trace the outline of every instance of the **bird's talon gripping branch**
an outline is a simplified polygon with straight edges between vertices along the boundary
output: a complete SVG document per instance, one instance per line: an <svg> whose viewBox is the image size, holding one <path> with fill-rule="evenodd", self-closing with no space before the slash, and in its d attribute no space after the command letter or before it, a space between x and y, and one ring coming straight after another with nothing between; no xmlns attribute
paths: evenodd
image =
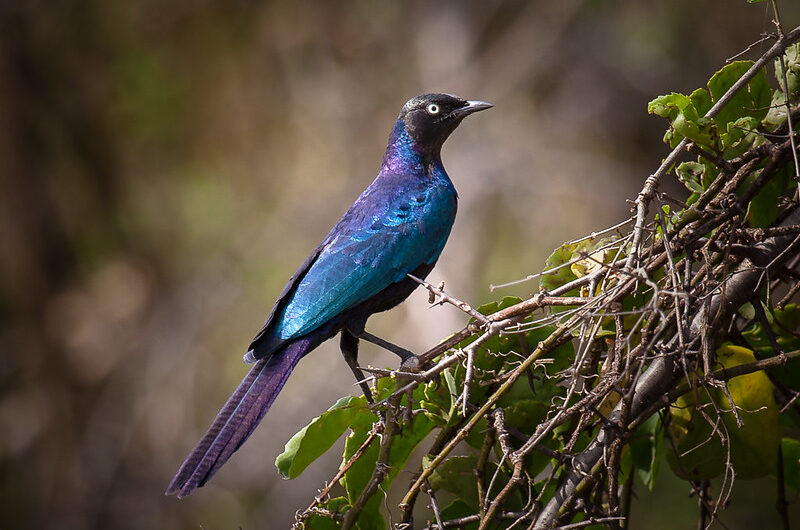
<svg viewBox="0 0 800 530"><path fill-rule="evenodd" d="M400 369L404 372L415 373L421 371L422 367L422 361L418 356L414 355L408 357L402 361ZM398 377L405 377L398 373Z"/></svg>

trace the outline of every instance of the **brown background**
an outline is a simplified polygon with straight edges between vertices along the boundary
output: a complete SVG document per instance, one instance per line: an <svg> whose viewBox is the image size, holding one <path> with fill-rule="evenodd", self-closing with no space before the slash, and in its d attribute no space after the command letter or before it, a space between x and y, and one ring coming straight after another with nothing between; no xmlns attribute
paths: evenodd
<svg viewBox="0 0 800 530"><path fill-rule="evenodd" d="M537 287L529 283L491 293L488 286L539 271L549 251L563 241L623 220L642 182L668 151L661 141L666 122L646 114L646 101L669 91L688 91L700 86L728 59L771 28L766 3L752 6L742 0L621 2L587 1L304 2L89 0L68 2L4 2L0 9L0 522L1 528L247 528L284 528L336 468L340 446L294 481L282 482L272 463L288 438L340 396L357 390L333 342L303 361L259 430L209 485L182 502L161 495L172 474L246 370L240 359L286 279L376 173L391 125L404 100L420 92L443 91L494 102L497 108L469 119L447 144L442 156L461 197L458 221L432 280L446 280L449 292L477 304L504 294L527 295ZM418 293L402 307L371 320L370 330L416 350L431 346L465 321L453 308L426 309L425 295ZM633 515L640 528L691 528L696 512L687 487L666 482L651 496L639 485ZM774 480L740 483L724 521L732 528L771 525ZM787 27L800 23L800 4L781 2ZM395 364L391 357L365 346L363 363Z"/></svg>

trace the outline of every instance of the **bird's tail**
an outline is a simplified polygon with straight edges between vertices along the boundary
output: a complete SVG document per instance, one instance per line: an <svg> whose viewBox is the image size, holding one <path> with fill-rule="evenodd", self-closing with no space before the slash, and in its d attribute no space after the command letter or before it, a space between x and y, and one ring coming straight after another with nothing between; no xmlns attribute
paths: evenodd
<svg viewBox="0 0 800 530"><path fill-rule="evenodd" d="M248 438L270 407L301 357L317 345L313 338L305 337L289 344L268 358L258 361L252 368L228 400L203 437L190 453L167 488L165 495L176 494L180 498L187 496L199 487L203 486L243 443Z"/></svg>

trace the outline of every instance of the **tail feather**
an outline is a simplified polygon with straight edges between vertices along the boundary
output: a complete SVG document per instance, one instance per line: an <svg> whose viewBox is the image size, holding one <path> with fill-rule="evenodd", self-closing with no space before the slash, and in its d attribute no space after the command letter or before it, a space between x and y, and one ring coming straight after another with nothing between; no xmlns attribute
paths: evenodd
<svg viewBox="0 0 800 530"><path fill-rule="evenodd" d="M230 457L248 438L270 407L301 357L316 345L312 338L303 338L288 345L268 358L258 361L245 377L220 411L208 430L183 463L166 490L167 495L178 493L178 498L183 498L205 484Z"/></svg>

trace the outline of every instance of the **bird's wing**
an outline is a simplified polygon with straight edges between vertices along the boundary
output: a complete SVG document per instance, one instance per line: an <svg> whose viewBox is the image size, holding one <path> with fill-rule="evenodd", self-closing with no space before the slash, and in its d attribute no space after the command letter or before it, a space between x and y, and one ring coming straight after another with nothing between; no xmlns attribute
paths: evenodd
<svg viewBox="0 0 800 530"><path fill-rule="evenodd" d="M432 262L437 259L449 234L455 215L455 194L448 189L370 186L330 233L316 255L288 286L261 335L274 337L281 342L305 335L324 324L344 311L374 296L393 283L403 280L407 274L423 264Z"/></svg>
<svg viewBox="0 0 800 530"><path fill-rule="evenodd" d="M307 272L325 246L328 244L331 234L329 234L298 268L290 278L278 297L263 326L251 342L245 360L249 363L254 361L256 357L261 358L271 350L277 349L284 341L272 336L271 342L269 337L273 322L276 316L286 305L298 284ZM267 340L270 344L262 345L262 349L269 350L262 354L254 357L250 354L263 340Z"/></svg>
<svg viewBox="0 0 800 530"><path fill-rule="evenodd" d="M455 197L436 189L426 189L414 193L409 191L381 196L382 201L373 201L365 213L372 215L353 216L350 223L336 234L318 256L296 288L276 322L276 330L281 338L288 339L299 337L315 329L344 311L374 296L393 283L403 280L407 274L423 264L432 262L437 259L449 234L455 214Z"/></svg>

